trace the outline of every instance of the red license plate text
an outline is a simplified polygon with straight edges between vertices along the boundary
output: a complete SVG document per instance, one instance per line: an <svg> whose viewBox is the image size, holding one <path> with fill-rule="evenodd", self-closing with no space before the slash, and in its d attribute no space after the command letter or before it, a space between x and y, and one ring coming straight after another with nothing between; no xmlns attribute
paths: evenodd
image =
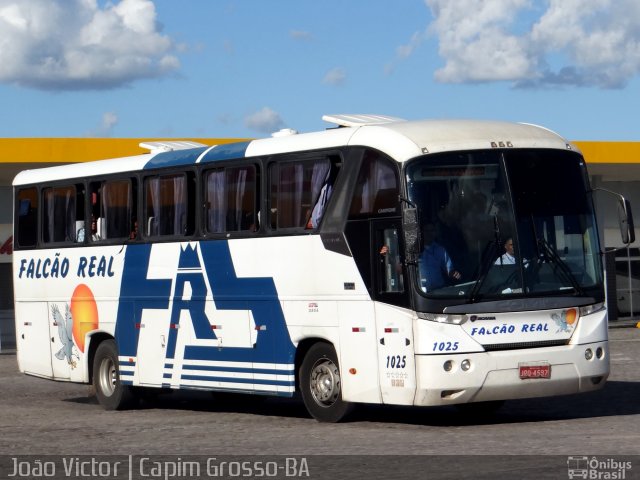
<svg viewBox="0 0 640 480"><path fill-rule="evenodd" d="M519 375L521 379L547 379L551 377L551 364L539 364L537 365L519 365Z"/></svg>

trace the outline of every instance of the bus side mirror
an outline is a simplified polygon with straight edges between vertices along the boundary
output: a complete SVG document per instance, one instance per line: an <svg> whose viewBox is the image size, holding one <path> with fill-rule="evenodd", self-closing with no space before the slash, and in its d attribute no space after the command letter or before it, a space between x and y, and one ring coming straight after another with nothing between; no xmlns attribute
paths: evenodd
<svg viewBox="0 0 640 480"><path fill-rule="evenodd" d="M629 245L635 241L635 232L630 202L622 196L620 194L618 202L618 218L622 241L625 245Z"/></svg>
<svg viewBox="0 0 640 480"><path fill-rule="evenodd" d="M622 241L625 246L614 250L620 250L621 248L625 248L635 241L635 232L630 202L622 195L618 193L602 188L595 188L591 192L602 191L617 198L617 204L618 220Z"/></svg>
<svg viewBox="0 0 640 480"><path fill-rule="evenodd" d="M420 235L418 221L418 215L417 208L413 207L408 207L403 210L403 225L404 239L406 251L406 258L408 263L415 263L420 252Z"/></svg>

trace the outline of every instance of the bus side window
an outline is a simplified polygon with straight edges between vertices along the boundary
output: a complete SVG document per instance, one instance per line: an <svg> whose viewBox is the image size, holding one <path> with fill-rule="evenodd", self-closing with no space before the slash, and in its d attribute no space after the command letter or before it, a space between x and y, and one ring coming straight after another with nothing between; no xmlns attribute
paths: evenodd
<svg viewBox="0 0 640 480"><path fill-rule="evenodd" d="M397 172L395 165L380 153L373 151L367 151L364 157L349 212L350 219L381 215L399 215L399 194Z"/></svg>
<svg viewBox="0 0 640 480"><path fill-rule="evenodd" d="M130 238L132 221L131 222L132 212L135 210L134 205L134 198L132 192L132 182L128 179L105 181L101 187L100 214L97 221L97 234L100 239L125 239Z"/></svg>
<svg viewBox="0 0 640 480"><path fill-rule="evenodd" d="M308 159L288 161L284 161L270 166L270 223L272 229L297 228L315 228L319 225L325 204L329 199L330 191L328 182L332 177L332 166L328 157L322 157L317 159Z"/></svg>
<svg viewBox="0 0 640 480"><path fill-rule="evenodd" d="M255 164L246 166L223 168L207 171L204 176L205 227L206 233L218 233L244 231L257 231L258 227L257 202L257 177Z"/></svg>
<svg viewBox="0 0 640 480"><path fill-rule="evenodd" d="M146 178L144 184L144 196L145 200L144 211L145 216L144 223L147 227L145 233L149 236L179 236L192 235L194 228L194 222L193 207L195 200L195 191L193 183L193 174L189 172L184 174L172 174Z"/></svg>
<svg viewBox="0 0 640 480"><path fill-rule="evenodd" d="M44 243L76 242L76 220L82 220L82 218L78 218L83 211L83 208L76 209L77 199L82 204L82 186L71 185L67 186L46 188L42 190L43 200L43 214L42 218L43 238Z"/></svg>
<svg viewBox="0 0 640 480"><path fill-rule="evenodd" d="M398 232L396 228L386 228L379 233L382 238L382 246L379 252L382 269L380 277L379 292L381 293L404 292L404 281L398 236Z"/></svg>
<svg viewBox="0 0 640 480"><path fill-rule="evenodd" d="M37 221L38 199L37 190L35 187L21 190L18 193L17 202L18 210L17 215L18 219L17 228L17 241L15 242L18 247L35 247L37 242Z"/></svg>

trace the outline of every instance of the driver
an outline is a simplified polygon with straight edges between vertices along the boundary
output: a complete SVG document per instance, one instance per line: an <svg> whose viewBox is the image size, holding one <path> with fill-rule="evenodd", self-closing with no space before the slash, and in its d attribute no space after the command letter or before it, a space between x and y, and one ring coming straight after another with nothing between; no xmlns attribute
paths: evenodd
<svg viewBox="0 0 640 480"><path fill-rule="evenodd" d="M459 280L461 276L460 272L455 269L450 257L445 248L435 241L437 227L432 223L428 223L424 226L423 233L423 249L419 258L419 272L421 284L423 291L428 292L442 287L448 284L450 279Z"/></svg>

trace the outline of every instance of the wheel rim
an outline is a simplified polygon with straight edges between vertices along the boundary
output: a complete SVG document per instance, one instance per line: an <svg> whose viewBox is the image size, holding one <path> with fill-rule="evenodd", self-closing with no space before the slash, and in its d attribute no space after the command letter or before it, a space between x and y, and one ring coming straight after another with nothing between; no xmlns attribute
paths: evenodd
<svg viewBox="0 0 640 480"><path fill-rule="evenodd" d="M117 381L117 370L115 364L111 358L104 358L100 364L99 375L99 385L101 390L105 396L111 396L114 392L116 387Z"/></svg>
<svg viewBox="0 0 640 480"><path fill-rule="evenodd" d="M340 397L340 388L341 384L339 370L338 368L331 360L324 358L315 363L311 371L310 378L310 388L314 401L319 405L323 407L329 407L335 403Z"/></svg>

